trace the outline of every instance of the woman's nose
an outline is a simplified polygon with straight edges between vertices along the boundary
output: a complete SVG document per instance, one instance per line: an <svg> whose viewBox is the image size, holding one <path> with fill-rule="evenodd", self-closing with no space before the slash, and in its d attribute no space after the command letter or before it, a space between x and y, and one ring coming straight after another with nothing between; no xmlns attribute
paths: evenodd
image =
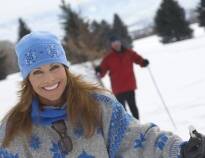
<svg viewBox="0 0 205 158"><path fill-rule="evenodd" d="M55 77L52 73L48 72L49 73L45 73L44 76L44 83L51 84L55 81Z"/></svg>

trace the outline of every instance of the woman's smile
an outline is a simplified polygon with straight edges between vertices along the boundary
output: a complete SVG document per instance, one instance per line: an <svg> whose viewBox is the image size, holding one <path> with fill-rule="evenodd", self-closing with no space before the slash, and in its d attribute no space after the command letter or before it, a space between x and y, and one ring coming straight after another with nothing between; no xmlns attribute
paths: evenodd
<svg viewBox="0 0 205 158"><path fill-rule="evenodd" d="M43 89L47 91L52 91L58 88L60 84L60 82L57 83L50 86L44 86Z"/></svg>

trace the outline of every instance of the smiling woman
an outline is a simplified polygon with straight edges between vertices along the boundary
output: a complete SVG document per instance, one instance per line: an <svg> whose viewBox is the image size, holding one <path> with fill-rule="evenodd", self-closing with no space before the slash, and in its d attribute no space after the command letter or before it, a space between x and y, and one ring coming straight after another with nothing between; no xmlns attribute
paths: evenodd
<svg viewBox="0 0 205 158"><path fill-rule="evenodd" d="M23 37L16 46L16 50L19 66L23 79L19 96L19 101L3 120L0 129L0 158L69 158L160 158L205 158L204 150L205 140L203 136L195 131L196 137L190 139L185 145L179 137L168 132L160 131L158 127L152 123L143 125L138 121L130 116L124 109L122 105L118 102L110 92L95 85L90 84L84 81L79 77L71 73L68 68L68 62L66 58L64 50L59 40L52 34L45 32L33 32Z"/></svg>

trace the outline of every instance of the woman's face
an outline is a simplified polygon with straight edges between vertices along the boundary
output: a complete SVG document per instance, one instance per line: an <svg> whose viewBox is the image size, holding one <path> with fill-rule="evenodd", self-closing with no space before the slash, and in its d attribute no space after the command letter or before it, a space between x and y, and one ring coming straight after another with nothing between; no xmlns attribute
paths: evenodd
<svg viewBox="0 0 205 158"><path fill-rule="evenodd" d="M113 41L111 44L111 46L114 50L118 51L121 51L121 41L119 40L115 40L117 41Z"/></svg>
<svg viewBox="0 0 205 158"><path fill-rule="evenodd" d="M29 75L29 80L35 92L39 97L41 104L46 105L59 106L59 104L63 104L65 101L65 97L64 99L63 94L67 84L67 77L65 69L63 65L61 64L48 64L40 67L32 70L32 71Z"/></svg>

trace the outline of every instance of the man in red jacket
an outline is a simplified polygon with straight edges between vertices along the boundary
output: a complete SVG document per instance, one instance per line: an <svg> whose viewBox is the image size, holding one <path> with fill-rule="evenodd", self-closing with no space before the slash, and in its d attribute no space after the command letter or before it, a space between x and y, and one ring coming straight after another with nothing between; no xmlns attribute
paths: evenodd
<svg viewBox="0 0 205 158"><path fill-rule="evenodd" d="M145 67L149 65L149 61L148 60L141 57L141 56L131 49L126 48L122 46L121 40L117 37L113 36L110 40L111 40L111 49L109 53L105 57L102 61L100 65L95 68L96 73L101 77L105 77L104 76L108 71L110 77L112 90L119 102L123 105L125 109L125 102L127 102L132 113L135 118L139 119L139 114L135 99L135 89L137 89L136 81L135 76L133 69L133 63L138 64L142 67Z"/></svg>

